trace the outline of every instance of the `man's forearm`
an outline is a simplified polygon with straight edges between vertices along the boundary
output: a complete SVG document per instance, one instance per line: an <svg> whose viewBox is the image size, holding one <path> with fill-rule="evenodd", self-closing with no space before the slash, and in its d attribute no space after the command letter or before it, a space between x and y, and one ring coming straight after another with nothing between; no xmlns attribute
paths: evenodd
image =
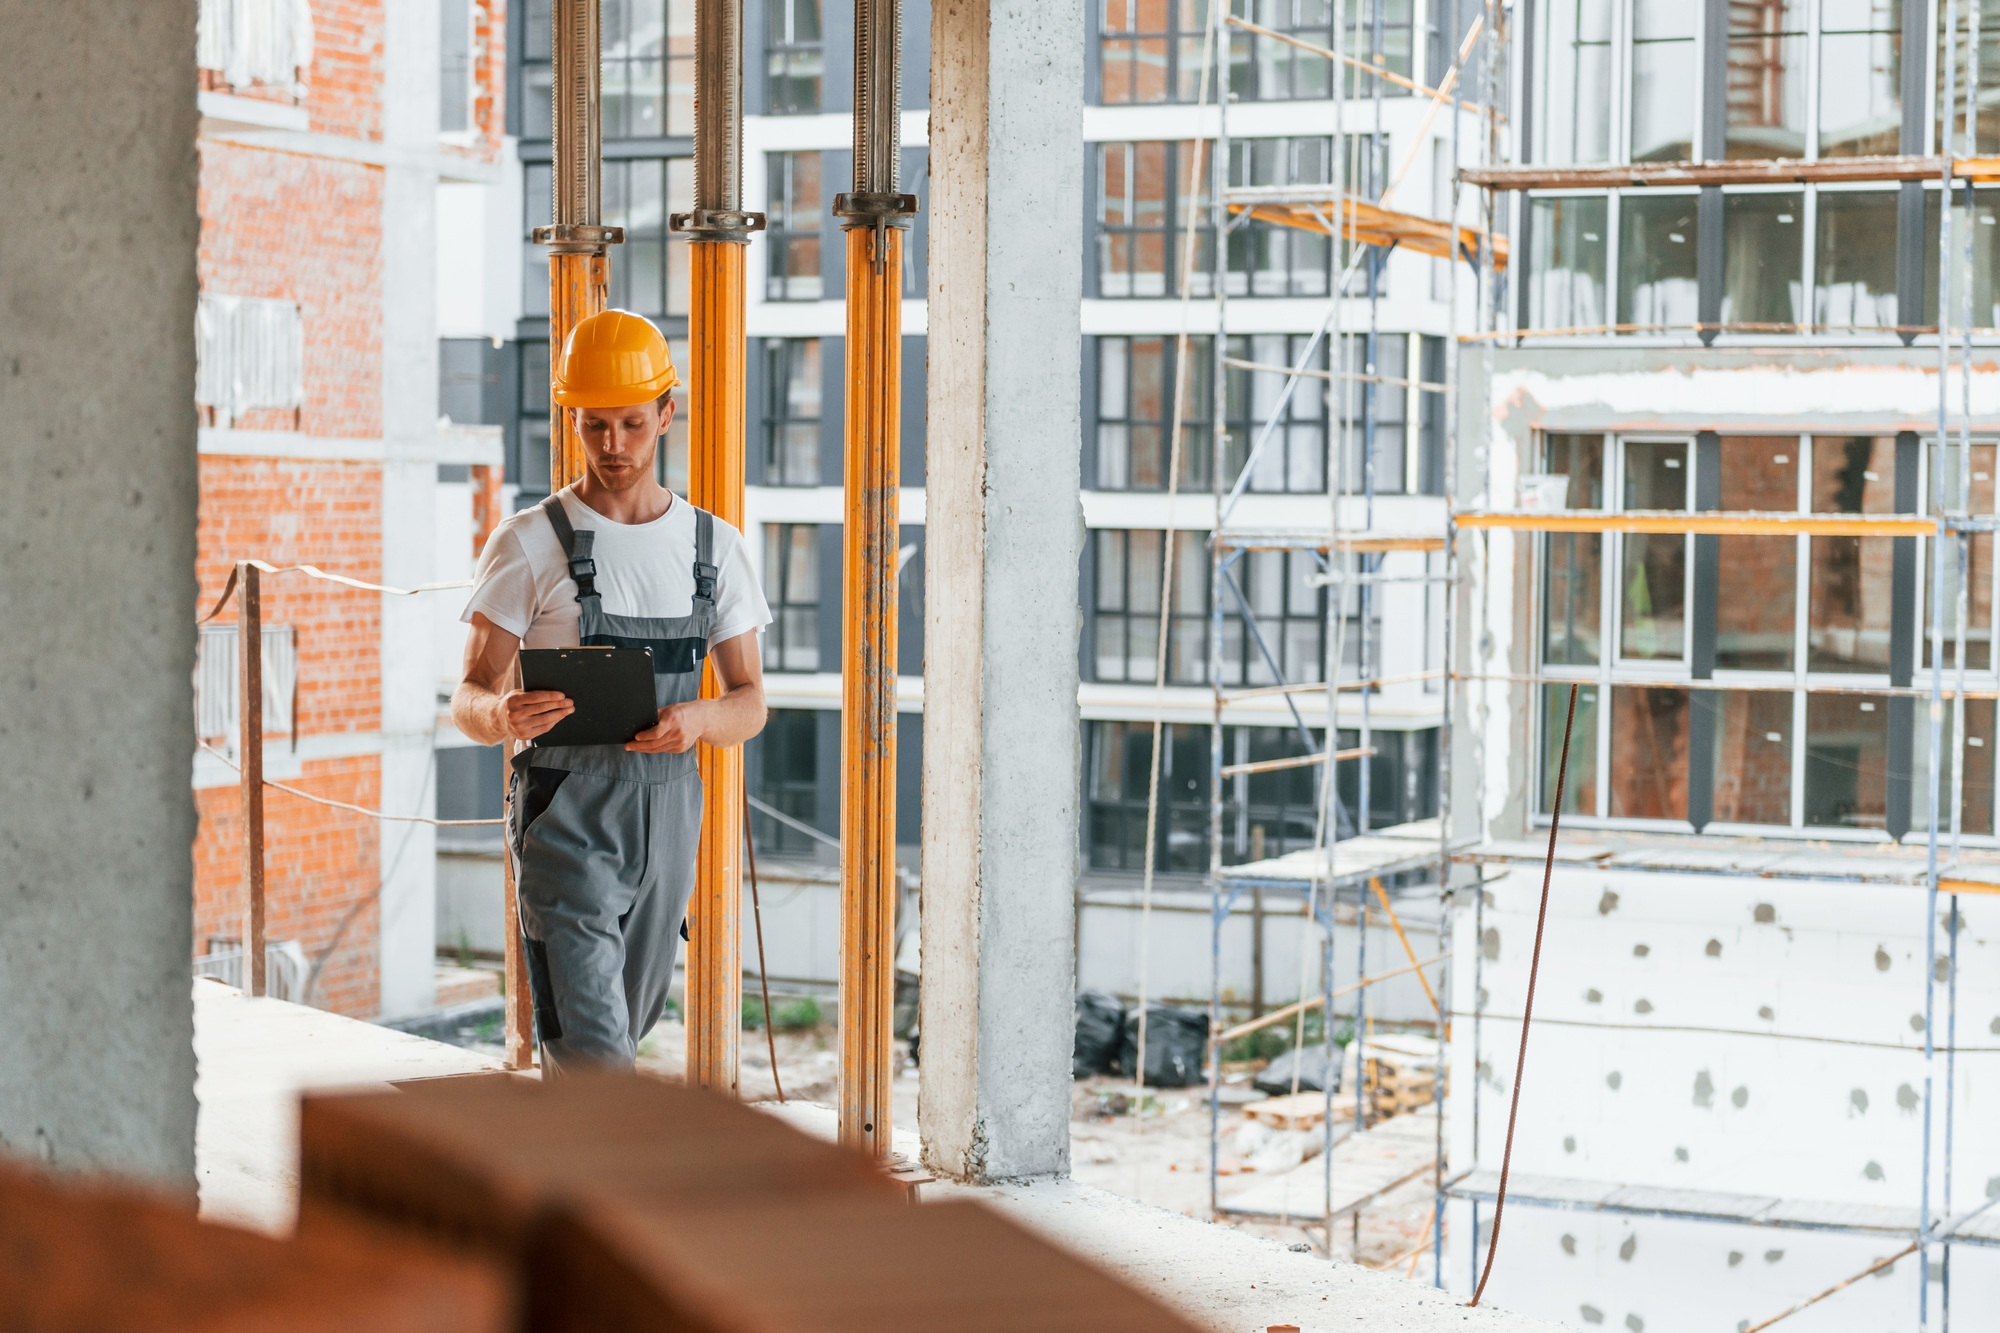
<svg viewBox="0 0 2000 1333"><path fill-rule="evenodd" d="M493 746L506 738L501 695L486 687L470 682L461 682L451 698L451 712L454 723L462 734L480 744Z"/></svg>
<svg viewBox="0 0 2000 1333"><path fill-rule="evenodd" d="M703 719L700 739L709 745L726 746L739 744L757 735L763 728L766 718L766 709L762 687L757 684L741 684L715 699L701 701L706 705L709 716Z"/></svg>

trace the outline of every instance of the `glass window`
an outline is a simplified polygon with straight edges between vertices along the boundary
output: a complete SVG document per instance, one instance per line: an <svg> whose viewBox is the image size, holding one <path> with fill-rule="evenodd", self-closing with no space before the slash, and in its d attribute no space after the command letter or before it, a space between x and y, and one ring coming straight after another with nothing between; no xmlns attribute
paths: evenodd
<svg viewBox="0 0 2000 1333"><path fill-rule="evenodd" d="M1688 734L1689 692L1678 689L1614 687L1612 693L1609 812L1612 817L1663 820L1687 819Z"/></svg>
<svg viewBox="0 0 2000 1333"><path fill-rule="evenodd" d="M1274 297L1327 295L1329 289L1330 237L1296 228L1255 223L1230 235L1231 294ZM1232 186L1260 186L1330 184L1333 178L1332 139L1325 137L1233 140L1230 146L1230 182Z"/></svg>
<svg viewBox="0 0 2000 1333"><path fill-rule="evenodd" d="M1880 696L1809 694L1806 700L1806 734L1804 788L1805 824L1809 827L1882 829L1886 823L1888 700Z"/></svg>
<svg viewBox="0 0 2000 1333"><path fill-rule="evenodd" d="M1085 727L1087 778L1087 833L1089 862L1093 867L1136 869L1144 866L1149 788L1152 768L1152 724L1144 722L1086 721ZM1210 732L1206 724L1173 724L1162 727L1165 744L1160 763L1156 864L1162 871L1199 872L1207 869L1210 771ZM1235 827L1235 784L1224 784L1224 829ZM1224 729L1225 754L1231 745L1233 728Z"/></svg>
<svg viewBox="0 0 2000 1333"><path fill-rule="evenodd" d="M1696 42L1703 7L1684 0L1632 0L1631 87L1631 160L1637 162L1692 160L1696 115L1700 82Z"/></svg>
<svg viewBox="0 0 2000 1333"><path fill-rule="evenodd" d="M1820 49L1819 154L1822 158L1895 155L1900 145L1901 36L1898 0L1822 0Z"/></svg>
<svg viewBox="0 0 2000 1333"><path fill-rule="evenodd" d="M1093 535L1096 570L1093 614L1096 680L1151 682L1156 678L1162 564L1161 531L1098 529ZM1208 565L1205 533L1183 531L1175 533L1175 569L1167 675L1170 682L1198 684L1206 681Z"/></svg>
<svg viewBox="0 0 2000 1333"><path fill-rule="evenodd" d="M1993 533L1974 533L1966 537L1964 554L1967 601L1966 667L1976 671L1990 670L1993 629ZM1971 503L1967 513L1983 516L1995 513L1995 445L1974 441L1970 459ZM1948 670L1956 666L1955 645L1960 552L1956 539L1945 548L1945 583L1944 658ZM1927 555L1919 573L1926 590L1923 618L1918 628L1922 663L1927 669L1931 662L1932 603L1928 591L1931 586L1932 567ZM1960 458L1955 442L1946 452L1943 467L1948 513L1958 510Z"/></svg>
<svg viewBox="0 0 2000 1333"><path fill-rule="evenodd" d="M1991 834L1994 830L1994 797L1995 701L1968 698L1964 705L1963 744L1960 752L1964 769L1960 806L1960 831L1973 834ZM1929 727L1920 720L1913 737L1912 772L1919 777L1913 785L1912 827L1921 830L1928 827L1930 804L1928 785ZM1946 753L1941 768L1941 788L1947 808L1956 777L1950 749L1953 727L1952 706L1948 701L1941 731ZM1948 833L1948 821L1939 831Z"/></svg>
<svg viewBox="0 0 2000 1333"><path fill-rule="evenodd" d="M1888 673L1892 617L1893 537L1815 536L1809 539L1807 668L1812 672ZM1894 437L1816 437L1812 441L1811 510L1817 513L1894 513Z"/></svg>
<svg viewBox="0 0 2000 1333"><path fill-rule="evenodd" d="M439 128L441 133L462 133L472 128L473 68L473 16L470 0L439 0L440 29Z"/></svg>
<svg viewBox="0 0 2000 1333"><path fill-rule="evenodd" d="M1554 809L1559 776L1563 779L1561 814L1597 815L1597 757L1596 728L1598 687L1587 683L1578 687L1566 775L1559 772L1571 684L1551 682L1542 687L1542 775L1539 808L1545 814Z"/></svg>
<svg viewBox="0 0 2000 1333"><path fill-rule="evenodd" d="M1405 491L1408 430L1408 390L1403 384L1379 383L1350 379L1340 382L1342 457L1344 461L1344 487L1350 494L1364 494L1371 461L1374 492L1380 495ZM1379 379L1408 381L1408 338L1401 334L1379 334L1375 341L1375 359L1371 367L1368 357L1368 340L1364 334L1345 335L1343 372L1350 375L1373 375ZM1367 427L1373 421L1372 459Z"/></svg>
<svg viewBox="0 0 2000 1333"><path fill-rule="evenodd" d="M1326 463L1329 438L1327 415L1328 381L1308 375L1298 379L1281 412L1277 409L1287 375L1279 370L1251 370L1238 366L1229 370L1226 410L1231 429L1225 461L1230 485L1268 424L1272 427L1249 478L1248 489L1258 492L1320 493L1326 491ZM1269 367L1289 367L1298 363L1310 339L1306 335L1260 334L1230 338L1231 359ZM1322 340L1306 363L1308 370L1324 372L1327 365L1326 344ZM1384 423L1384 434L1395 436L1400 457L1401 415L1392 428Z"/></svg>
<svg viewBox="0 0 2000 1333"><path fill-rule="evenodd" d="M1326 589L1312 586L1309 580L1321 567L1311 551L1246 551L1225 574L1224 597L1232 615L1224 620L1224 682L1252 686L1324 680ZM1246 602L1253 622L1243 621L1240 611Z"/></svg>
<svg viewBox="0 0 2000 1333"><path fill-rule="evenodd" d="M764 339L766 401L764 419L766 484L816 486L821 481L820 442L823 395L820 339Z"/></svg>
<svg viewBox="0 0 2000 1333"><path fill-rule="evenodd" d="M1103 0L1099 9L1098 55L1100 62L1100 101L1105 104L1192 102L1198 98L1208 18L1206 0ZM1213 100L1216 88L1211 75L1210 96ZM1249 34L1236 34L1240 42Z"/></svg>
<svg viewBox="0 0 2000 1333"><path fill-rule="evenodd" d="M1949 315L1952 327L1965 327L1966 246L1970 232L1971 257L1971 324L1978 328L2000 327L2000 190L1976 189L1972 209L1968 215L1962 188L1954 191L1953 224L1954 271L1958 274ZM1937 305L1940 212L1938 191L1926 190L1924 323L1934 325L1938 322Z"/></svg>
<svg viewBox="0 0 2000 1333"><path fill-rule="evenodd" d="M609 160L602 164L601 189L603 223L625 228L625 237L609 276L609 305L656 318L687 313L685 284L676 271L686 267L685 242L667 232L668 212L690 194L691 158Z"/></svg>
<svg viewBox="0 0 2000 1333"><path fill-rule="evenodd" d="M1752 0L1728 5L1725 129L1726 156L1731 159L1799 158L1805 155L1809 8L1808 0Z"/></svg>
<svg viewBox="0 0 2000 1333"><path fill-rule="evenodd" d="M1297 47L1262 35L1231 31L1231 88L1238 100L1302 100L1330 98L1333 84L1331 62ZM1332 0L1249 0L1247 17L1261 26L1289 35L1323 48L1331 48L1334 16ZM1183 56L1181 70L1190 70L1198 56ZM1188 73L1180 74L1184 85L1193 88ZM1193 100L1194 91L1187 91L1181 100ZM1199 10L1207 9L1202 0L1194 0ZM1392 85L1384 90L1392 94L1398 91ZM1191 42L1198 52L1199 39Z"/></svg>
<svg viewBox="0 0 2000 1333"><path fill-rule="evenodd" d="M1792 671L1795 658L1797 539L1791 536L1717 536L1719 569L1716 613L1716 667L1725 670ZM1725 511L1797 512L1800 445L1797 437L1724 437L1720 441L1720 508Z"/></svg>
<svg viewBox="0 0 2000 1333"><path fill-rule="evenodd" d="M814 113L820 111L824 70L823 34L819 0L767 0L765 45L767 78L766 89L768 114Z"/></svg>
<svg viewBox="0 0 2000 1333"><path fill-rule="evenodd" d="M1108 490L1165 490L1178 345L1175 337L1100 337L1096 339L1098 374L1096 406L1096 487ZM1189 337L1185 357L1186 392L1182 402L1181 486L1204 487L1208 478L1210 409L1207 390L1212 376L1212 344L1207 337Z"/></svg>
<svg viewBox="0 0 2000 1333"><path fill-rule="evenodd" d="M1601 196L1530 199L1532 252L1529 268L1529 326L1536 329L1595 328L1609 322L1606 295L1608 243L1607 199Z"/></svg>
<svg viewBox="0 0 2000 1333"><path fill-rule="evenodd" d="M745 746L755 756L756 794L762 802L807 825L817 825L819 787L817 738L819 714L813 710L771 709L763 730ZM749 816L758 851L812 856L820 845L807 834L752 807Z"/></svg>
<svg viewBox="0 0 2000 1333"><path fill-rule="evenodd" d="M1609 161L1613 118L1612 79L1614 56L1612 44L1613 0L1551 0L1540 13L1534 97L1535 161L1553 166L1601 164Z"/></svg>
<svg viewBox="0 0 2000 1333"><path fill-rule="evenodd" d="M1623 535L1620 641L1622 658L1630 661L1683 658L1686 645L1686 555L1690 538L1680 535L1629 533ZM1624 445L1624 510L1687 510L1689 473L1687 442L1626 441Z"/></svg>
<svg viewBox="0 0 2000 1333"><path fill-rule="evenodd" d="M821 154L816 151L767 154L767 244L768 265L766 299L774 301L817 301L824 295L821 247L824 204L821 181Z"/></svg>
<svg viewBox="0 0 2000 1333"><path fill-rule="evenodd" d="M1600 617L1603 537L1594 533L1553 533L1543 536L1545 555L1543 661L1553 664L1585 665L1599 662L1601 637ZM1565 507L1573 509L1603 509L1604 459L1605 441L1602 435L1550 434L1544 439L1544 471L1569 478Z"/></svg>
<svg viewBox="0 0 2000 1333"><path fill-rule="evenodd" d="M1197 240L1190 289L1194 295L1209 295L1212 265L1211 243L1206 226L1206 154L1201 173L1195 170L1196 145L1190 142L1146 142L1097 144L1097 193L1098 297L1159 297L1179 294L1178 276L1184 263L1183 239L1190 203L1186 191L1192 191Z"/></svg>
<svg viewBox="0 0 2000 1333"><path fill-rule="evenodd" d="M1789 691L1719 691L1712 694L1715 728L1712 819L1723 823L1789 825L1791 821L1791 780L1794 695Z"/></svg>
<svg viewBox="0 0 2000 1333"><path fill-rule="evenodd" d="M1350 3L1347 12L1348 31L1344 50L1365 62L1379 51L1379 64L1390 72L1411 80L1416 76L1412 58L1414 49L1413 0L1371 0L1367 3ZM1372 99L1378 84L1383 97L1410 96L1408 89L1386 80L1380 80L1350 66L1347 71L1348 97Z"/></svg>
<svg viewBox="0 0 2000 1333"><path fill-rule="evenodd" d="M765 550L763 584L773 617L763 640L763 660L766 671L816 672L820 668L819 609L818 526L810 524L768 524L764 526Z"/></svg>
<svg viewBox="0 0 2000 1333"><path fill-rule="evenodd" d="M1820 329L1886 329L1898 325L1896 262L1898 195L1889 191L1848 192L1820 190L1817 196L1813 323Z"/></svg>
<svg viewBox="0 0 2000 1333"><path fill-rule="evenodd" d="M1685 328L1698 322L1696 255L1697 244L1695 195L1627 195L1621 199L1619 298L1619 323L1647 328Z"/></svg>
<svg viewBox="0 0 2000 1333"><path fill-rule="evenodd" d="M1933 142L1942 146L1942 123L1947 113L1944 103L1944 76L1947 57L1956 68L1953 103L1948 112L1952 123L1951 154L1958 156L1989 155L2000 151L2000 110L1991 97L1992 90L2000 87L2000 0L1961 0L1957 6L1958 28L1948 39L1945 29L1945 7L1941 0L1933 8L1938 39L1932 64L1934 77ZM1976 85L1979 98L1972 143L1967 143L1965 99L1971 73L1968 57L1975 25L1979 34Z"/></svg>
<svg viewBox="0 0 2000 1333"><path fill-rule="evenodd" d="M1804 320L1803 272L1804 194L1731 194L1724 196L1724 265L1721 319L1726 325L1745 326L1756 332L1794 332Z"/></svg>

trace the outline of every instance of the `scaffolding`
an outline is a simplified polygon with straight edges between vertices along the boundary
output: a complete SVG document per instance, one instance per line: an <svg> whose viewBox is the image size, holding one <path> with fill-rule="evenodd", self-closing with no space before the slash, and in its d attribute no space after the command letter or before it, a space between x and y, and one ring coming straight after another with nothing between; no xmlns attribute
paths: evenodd
<svg viewBox="0 0 2000 1333"><path fill-rule="evenodd" d="M1941 1252L1940 1326L1949 1329L1951 1247L2000 1244L2000 1198L1953 1212L1959 895L2000 893L2000 872L1960 861L1966 700L1995 694L1966 686L1970 542L2000 522L1971 512L1971 383L1974 325L1971 293L1972 237L1953 240L1953 191L1962 189L1969 218L1974 183L2000 179L2000 160L1976 156L1977 61L1959 59L1979 46L1976 4L1968 40L1954 0L1939 5L1953 55L1942 75L1943 141L1937 154L1819 161L1728 161L1559 169L1502 166L1499 73L1510 6L1487 0L1439 88L1426 88L1383 68L1383 0L1355 0L1367 8L1368 51L1349 56L1347 4L1336 4L1331 50L1260 27L1215 6L1206 48L1214 61L1226 27L1285 42L1373 78L1374 130L1359 193L1347 191L1345 124L1338 124L1332 187L1240 187L1229 181L1230 97L1218 96L1210 197L1215 318L1210 468L1216 523L1211 537L1207 668L1212 700L1208 839L1211 937L1210 1202L1217 1217L1234 1211L1217 1196L1223 1042L1267 1025L1322 1010L1322 1046L1331 1071L1333 999L1354 993L1358 1041L1368 985L1366 894L1387 877L1434 867L1441 913L1438 994L1447 996L1460 889L1483 883L1485 856L1453 843L1452 731L1459 687L1495 678L1455 670L1463 533L1476 569L1487 565L1486 534L1627 533L1905 537L1928 541L1931 555L1930 683L1889 692L1929 700L1928 828L1920 883L1926 900L1922 1184L1915 1208L1879 1208L1519 1176L1506 1195L1523 1206L1904 1238L1928 1270L1933 1248ZM1460 509L1461 495L1488 495L1486 478L1461 486L1458 459L1483 459L1484 403L1461 404L1461 348L1479 350L1481 393L1490 393L1493 347L1539 337L1654 331L1634 326L1524 331L1505 318L1503 201L1508 192L1537 188L1936 180L1942 194L1938 326L1890 331L1938 338L1938 399L1926 513L1893 515ZM1382 556L1397 551L1439 552L1443 571L1413 576L1446 590L1436 841L1420 855L1409 841L1370 834L1371 694L1388 681L1368 679L1369 604L1376 586L1404 580L1381 569ZM1282 367L1228 356L1228 235L1251 220L1308 230L1358 247L1331 291L1327 314L1294 364ZM1357 386L1362 398L1356 433L1338 412L1328 528L1316 532L1260 530L1231 518L1300 380ZM1221 934L1244 891L1297 893L1317 930L1322 988L1299 1002L1247 1024L1222 1028ZM1443 394L1445 424L1444 533L1410 537L1374 532L1375 391L1416 386ZM1446 369L1439 383L1376 374L1381 262L1396 247L1466 261L1474 328L1460 333L1459 263L1453 262ZM1235 572L1249 551L1300 553L1316 562L1331 618L1322 682L1288 683ZM1440 219L1390 209L1395 182L1379 182L1382 83L1398 83L1451 109L1451 205ZM1311 765L1319 788L1314 842L1308 853L1225 867L1222 852L1225 783L1241 774ZM1474 1159L1445 1172L1443 1078L1450 1011L1439 1002L1438 1117L1431 1238L1434 1285L1444 1287L1444 1213L1448 1200L1472 1204L1472 1288L1481 1281L1480 1207L1499 1202L1499 1175L1478 1162L1478 1080L1469 1093ZM1222 739L1226 708L1258 696L1283 698L1304 751L1296 759L1225 764ZM1227 371L1284 373L1283 389L1231 480L1227 480ZM1333 1078L1325 1078L1321 1208L1274 1215L1323 1233L1330 1254L1334 1221L1368 1200L1336 1206L1332 1178ZM1233 613L1274 684L1231 690L1223 684L1224 622ZM1340 314L1357 267L1366 266L1365 364L1350 370ZM1336 905L1351 894L1358 923L1353 984L1335 988ZM1349 438L1359 452L1363 530L1341 531ZM1360 603L1355 680L1344 680L1343 637L1349 594ZM1338 699L1359 694L1360 744L1340 748ZM1486 1006L1474 955L1471 1067L1479 1068ZM1318 693L1326 698L1325 735L1316 746L1296 699ZM1338 764L1362 762L1352 820L1338 799ZM1735 325L1689 326L1691 332L1795 333L1794 327ZM1148 896L1160 750L1156 730L1148 834ZM1341 355L1326 372L1312 367L1316 347L1329 336ZM1919 1283L1919 1328L1932 1322L1929 1277ZM1768 1325L1842 1290L1852 1278L1766 1320ZM1942 769L1948 699L1953 763L1948 785ZM1463 223L1463 188L1477 189L1476 222ZM1484 893L1472 893L1473 934L1483 930ZM1825 878L1826 864L1800 857L1799 875ZM1932 1200L1933 1158L1942 1152L1942 1191ZM1463 69L1477 76L1464 101L1454 91ZM1472 154L1461 141L1467 119L1479 126ZM1539 666L1509 683L1544 684ZM1957 589L1949 628L1943 589ZM1356 1131L1366 1124L1357 1076ZM1942 1143L1932 1141L1942 1095ZM1941 830L1947 784L1952 822Z"/></svg>

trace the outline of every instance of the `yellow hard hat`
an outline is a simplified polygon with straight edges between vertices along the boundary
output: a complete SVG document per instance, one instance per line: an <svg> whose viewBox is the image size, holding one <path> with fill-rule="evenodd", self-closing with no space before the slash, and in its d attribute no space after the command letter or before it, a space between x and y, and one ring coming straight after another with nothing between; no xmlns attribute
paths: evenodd
<svg viewBox="0 0 2000 1333"><path fill-rule="evenodd" d="M612 308L587 317L576 325L565 342L553 376L553 397L560 406L580 408L610 408L630 406L652 400L680 383L664 335L645 317Z"/></svg>

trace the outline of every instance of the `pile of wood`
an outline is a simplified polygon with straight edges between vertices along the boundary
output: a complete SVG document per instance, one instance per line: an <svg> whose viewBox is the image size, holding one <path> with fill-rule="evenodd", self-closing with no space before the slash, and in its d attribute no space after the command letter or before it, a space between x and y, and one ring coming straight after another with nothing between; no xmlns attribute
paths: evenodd
<svg viewBox="0 0 2000 1333"><path fill-rule="evenodd" d="M1384 1035L1363 1043L1364 1091L1372 1121L1379 1121L1427 1107L1438 1101L1437 1047L1434 1038Z"/></svg>

